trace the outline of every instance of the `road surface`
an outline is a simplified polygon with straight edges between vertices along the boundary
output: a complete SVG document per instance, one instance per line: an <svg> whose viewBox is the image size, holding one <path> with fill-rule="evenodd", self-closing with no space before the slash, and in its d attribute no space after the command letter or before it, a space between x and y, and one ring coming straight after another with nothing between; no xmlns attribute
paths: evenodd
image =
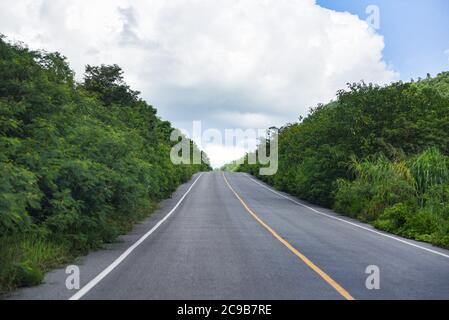
<svg viewBox="0 0 449 320"><path fill-rule="evenodd" d="M329 210L308 204L288 195L276 191L247 174L211 172L197 175L175 195L167 209L145 225L145 229L134 234L132 241L124 242L119 249L111 251L112 258L104 258L98 253L86 261L84 281L81 290L68 292L60 281L48 281L45 285L20 292L11 298L131 299L449 299L449 251L380 232L369 226L338 215ZM371 287L376 284L380 285L379 290Z"/></svg>

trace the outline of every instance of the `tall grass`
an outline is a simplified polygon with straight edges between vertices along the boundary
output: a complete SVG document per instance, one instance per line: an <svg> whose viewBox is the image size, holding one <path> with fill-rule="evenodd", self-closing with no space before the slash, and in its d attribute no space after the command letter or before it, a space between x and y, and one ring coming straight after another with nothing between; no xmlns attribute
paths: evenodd
<svg viewBox="0 0 449 320"><path fill-rule="evenodd" d="M353 157L352 160L351 169L356 179L352 181L342 179L338 181L338 190L336 194L335 203L334 207L338 212L352 216L368 222L375 221L387 207L400 202L407 202L412 197L416 196L416 191L414 179L409 169L404 161L392 162L388 160L385 156L381 155L374 158L366 159L361 161Z"/></svg>
<svg viewBox="0 0 449 320"><path fill-rule="evenodd" d="M432 186L447 184L449 183L449 165L448 158L443 155L437 148L431 148L411 160L409 165L417 186L417 190L421 196L423 195L430 190ZM421 197L421 204L424 204L424 198Z"/></svg>
<svg viewBox="0 0 449 320"><path fill-rule="evenodd" d="M355 179L351 181L343 179L339 180L336 195L335 208L338 212L349 215L374 224L377 228L419 240L426 241L449 248L449 158L435 148L430 148L419 155L408 160L391 161L384 156L360 160L353 158L351 167Z"/></svg>
<svg viewBox="0 0 449 320"><path fill-rule="evenodd" d="M362 161L356 160L358 159L352 156L352 163L351 167L357 178L362 180L376 187L378 194L384 197L389 192L392 185L400 181L414 187L415 183L415 180L405 161L393 162L387 159L383 154L373 159L366 159Z"/></svg>
<svg viewBox="0 0 449 320"><path fill-rule="evenodd" d="M41 282L45 272L66 262L71 258L67 247L56 240L50 240L41 235L33 233L0 237L0 272L0 293L6 292L20 286L26 286L35 285Z"/></svg>

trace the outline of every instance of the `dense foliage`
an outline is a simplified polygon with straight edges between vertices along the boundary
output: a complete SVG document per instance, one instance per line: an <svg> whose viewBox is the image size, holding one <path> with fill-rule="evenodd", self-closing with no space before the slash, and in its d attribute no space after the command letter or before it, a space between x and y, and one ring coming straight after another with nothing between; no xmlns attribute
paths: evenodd
<svg viewBox="0 0 449 320"><path fill-rule="evenodd" d="M299 123L291 124L279 129L279 169L276 175L259 177L280 189L315 203L333 208L342 213L373 223L380 228L406 236L449 247L449 211L448 202L449 182L448 178L449 132L449 71L436 77L408 83L397 82L383 87L361 83L349 85L348 90L338 91L338 100L312 109L308 117ZM260 165L249 165L245 162L238 170L258 175Z"/></svg>
<svg viewBox="0 0 449 320"><path fill-rule="evenodd" d="M19 44L9 44L0 37L0 291L19 285L33 284L40 281L45 270L73 256L111 241L152 210L160 199L167 197L181 183L186 181L196 172L210 169L208 165L173 165L170 160L170 150L174 143L170 141L171 125L157 117L155 109L139 98L139 93L130 89L123 79L122 72L118 66L87 66L84 83L75 83L74 74L63 56L57 53L34 52Z"/></svg>

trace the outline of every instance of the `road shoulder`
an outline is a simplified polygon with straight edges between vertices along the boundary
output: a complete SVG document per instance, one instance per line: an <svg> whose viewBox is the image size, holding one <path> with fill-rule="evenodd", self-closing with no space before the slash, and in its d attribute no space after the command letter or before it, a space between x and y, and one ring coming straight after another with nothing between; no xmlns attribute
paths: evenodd
<svg viewBox="0 0 449 320"><path fill-rule="evenodd" d="M118 258L124 252L130 247L167 215L184 195L193 183L199 174L195 174L190 181L178 187L171 197L160 202L158 208L145 219L141 222L135 225L130 233L120 236L115 243L105 245L103 249L91 252L85 256L78 258L70 264L62 266L47 273L42 284L33 287L25 288L21 288L5 295L1 299L12 300L67 300L79 290L67 290L65 283L67 278L66 269L67 265L75 265L79 267L80 273L80 288L82 288Z"/></svg>

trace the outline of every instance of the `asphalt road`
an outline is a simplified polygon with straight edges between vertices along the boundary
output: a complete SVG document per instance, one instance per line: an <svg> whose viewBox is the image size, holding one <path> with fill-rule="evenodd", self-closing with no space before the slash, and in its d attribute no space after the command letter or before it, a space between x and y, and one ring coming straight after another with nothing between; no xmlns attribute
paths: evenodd
<svg viewBox="0 0 449 320"><path fill-rule="evenodd" d="M132 241L120 246L120 254L102 264L83 284L83 289L76 294L72 292L56 295L48 295L52 283L19 294L14 298L64 298L71 297L75 299L449 299L449 251L433 247L429 245L389 235L375 230L369 226L337 215L331 211L308 204L285 194L277 192L246 174L213 172L198 175L169 203L171 209L162 213L135 236ZM379 289L367 289L367 266L377 266L379 273ZM96 266L96 260L92 258L84 263ZM55 281L52 287L63 287Z"/></svg>

